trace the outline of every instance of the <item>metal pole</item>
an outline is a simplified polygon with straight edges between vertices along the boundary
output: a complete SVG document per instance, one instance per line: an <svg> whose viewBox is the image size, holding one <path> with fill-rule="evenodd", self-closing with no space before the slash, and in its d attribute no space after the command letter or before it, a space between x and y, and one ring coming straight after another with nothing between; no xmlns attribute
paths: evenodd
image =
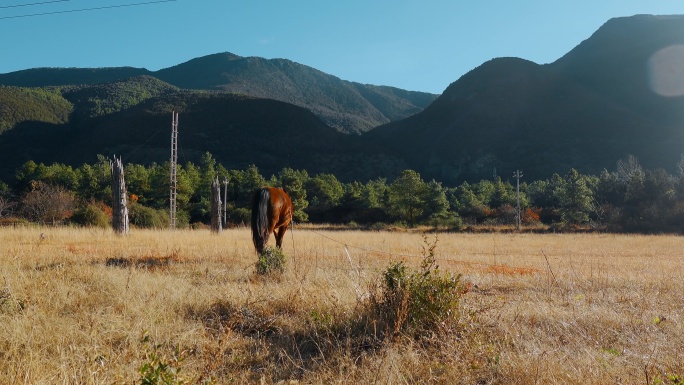
<svg viewBox="0 0 684 385"><path fill-rule="evenodd" d="M176 217L177 207L176 203L177 199L177 155L178 133L178 113L172 110L172 126L171 149L170 174L170 211L169 215L170 221L170 228L175 230L176 224Z"/></svg>

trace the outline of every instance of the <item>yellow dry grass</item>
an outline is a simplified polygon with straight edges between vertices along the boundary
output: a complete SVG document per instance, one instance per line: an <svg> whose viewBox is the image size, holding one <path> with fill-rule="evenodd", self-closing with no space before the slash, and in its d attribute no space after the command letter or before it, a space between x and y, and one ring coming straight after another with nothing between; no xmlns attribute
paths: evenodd
<svg viewBox="0 0 684 385"><path fill-rule="evenodd" d="M408 337L366 348L356 346L338 326L358 314L371 287L391 261L403 260L416 267L420 262L425 244L420 233L394 232L332 231L304 227L286 235L284 250L289 259L287 272L281 278L265 278L254 275L255 256L248 229L230 229L217 236L205 231L133 231L125 238L103 230L60 228L0 229L0 384L140 384L142 366L164 364L181 371L173 377L193 383L329 383L630 384L675 383L667 375L684 376L684 238L675 236L522 234L439 234L435 252L441 270L461 274L471 290L462 297L460 322L452 333L415 340Z"/></svg>

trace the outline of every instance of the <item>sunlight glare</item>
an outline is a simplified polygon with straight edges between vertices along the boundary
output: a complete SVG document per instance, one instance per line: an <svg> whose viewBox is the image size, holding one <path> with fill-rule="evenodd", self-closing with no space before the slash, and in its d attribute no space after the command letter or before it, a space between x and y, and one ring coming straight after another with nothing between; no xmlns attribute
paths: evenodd
<svg viewBox="0 0 684 385"><path fill-rule="evenodd" d="M662 96L671 97L675 97L684 95L684 45L673 45L662 49L653 54L649 60L648 67L649 83L652 91Z"/></svg>

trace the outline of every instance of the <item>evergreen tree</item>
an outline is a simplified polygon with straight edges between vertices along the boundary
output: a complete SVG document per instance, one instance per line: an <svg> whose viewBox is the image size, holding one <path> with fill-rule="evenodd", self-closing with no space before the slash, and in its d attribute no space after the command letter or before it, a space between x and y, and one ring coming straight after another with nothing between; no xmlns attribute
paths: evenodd
<svg viewBox="0 0 684 385"><path fill-rule="evenodd" d="M305 182L309 179L308 173L304 170L294 170L290 168L284 168L278 173L278 178L283 189L287 192L291 199L294 207L293 220L296 222L304 222L308 221L308 214L304 211L308 206L307 193L304 187Z"/></svg>
<svg viewBox="0 0 684 385"><path fill-rule="evenodd" d="M472 186L468 182L464 182L454 191L454 199L457 203L456 209L459 215L464 218L470 218L475 221L481 221L488 216L489 207L483 203L475 192Z"/></svg>
<svg viewBox="0 0 684 385"><path fill-rule="evenodd" d="M625 187L625 201L634 206L638 205L639 201L644 198L644 192L643 190L645 178L645 172L636 157L630 154L627 158L619 160L617 163L617 171L618 179Z"/></svg>
<svg viewBox="0 0 684 385"><path fill-rule="evenodd" d="M589 216L592 210L593 193L587 184L587 179L574 169L571 169L566 178L566 182L563 189L559 191L560 202L561 218L564 222L572 224L581 224L589 222Z"/></svg>
<svg viewBox="0 0 684 385"><path fill-rule="evenodd" d="M333 174L319 174L306 180L304 187L307 193L307 197L309 201L309 208L316 210L324 210L338 205L344 193L344 187Z"/></svg>
<svg viewBox="0 0 684 385"><path fill-rule="evenodd" d="M436 181L434 179L426 184L425 205L425 210L423 214L424 217L429 220L437 220L437 221L446 219L449 215L449 202L446 195L446 190L443 188L441 183Z"/></svg>
<svg viewBox="0 0 684 385"><path fill-rule="evenodd" d="M369 181L363 187L361 191L361 197L364 207L369 209L382 208L387 208L389 201L389 188L386 183L386 179L382 178Z"/></svg>
<svg viewBox="0 0 684 385"><path fill-rule="evenodd" d="M392 214L403 220L407 220L410 227L414 227L415 223L418 218L425 210L425 199L427 186L416 171L410 170L404 170L401 174L389 187L389 192L390 210Z"/></svg>
<svg viewBox="0 0 684 385"><path fill-rule="evenodd" d="M135 196L134 201L144 205L148 205L152 203L147 201L151 200L152 190L150 176L150 170L142 165L138 164L127 164L124 169L124 173L126 184L128 194Z"/></svg>

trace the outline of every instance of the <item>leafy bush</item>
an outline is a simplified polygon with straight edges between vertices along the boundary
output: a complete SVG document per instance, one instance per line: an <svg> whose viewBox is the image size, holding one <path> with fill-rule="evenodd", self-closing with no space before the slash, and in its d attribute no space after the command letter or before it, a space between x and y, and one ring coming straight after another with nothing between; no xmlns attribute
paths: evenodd
<svg viewBox="0 0 684 385"><path fill-rule="evenodd" d="M664 379L659 376L656 376L652 382L653 385L684 385L684 377L676 374L667 374Z"/></svg>
<svg viewBox="0 0 684 385"><path fill-rule="evenodd" d="M284 272L286 263L286 258L281 249L266 247L260 255L256 267L256 272L261 275L274 274L281 274Z"/></svg>
<svg viewBox="0 0 684 385"><path fill-rule="evenodd" d="M162 348L166 348L164 344L155 345L151 344L151 340L147 332L140 341L144 344L149 344L145 356L145 361L139 369L141 385L181 385L191 383L180 377L181 367L183 360L182 352L176 347L170 357L162 352Z"/></svg>
<svg viewBox="0 0 684 385"><path fill-rule="evenodd" d="M406 332L418 334L427 331L437 331L456 315L457 310L462 290L460 286L460 275L441 274L435 260L434 252L438 238L431 245L424 236L425 243L424 250L424 256L418 271L412 271L402 262L396 262L390 265L383 273L383 278L380 296L372 295L371 300L375 312L386 327L386 332L395 335L402 332Z"/></svg>
<svg viewBox="0 0 684 385"><path fill-rule="evenodd" d="M72 218L72 221L77 224L85 226L90 226L106 228L110 225L110 219L101 207L95 203L91 202L77 209Z"/></svg>
<svg viewBox="0 0 684 385"><path fill-rule="evenodd" d="M169 226L168 212L164 210L158 210L135 203L131 203L129 211L130 219L130 223L135 226L141 228L163 228Z"/></svg>
<svg viewBox="0 0 684 385"><path fill-rule="evenodd" d="M234 223L249 224L251 217L251 210L248 208L235 208L228 214L230 218L230 222Z"/></svg>

